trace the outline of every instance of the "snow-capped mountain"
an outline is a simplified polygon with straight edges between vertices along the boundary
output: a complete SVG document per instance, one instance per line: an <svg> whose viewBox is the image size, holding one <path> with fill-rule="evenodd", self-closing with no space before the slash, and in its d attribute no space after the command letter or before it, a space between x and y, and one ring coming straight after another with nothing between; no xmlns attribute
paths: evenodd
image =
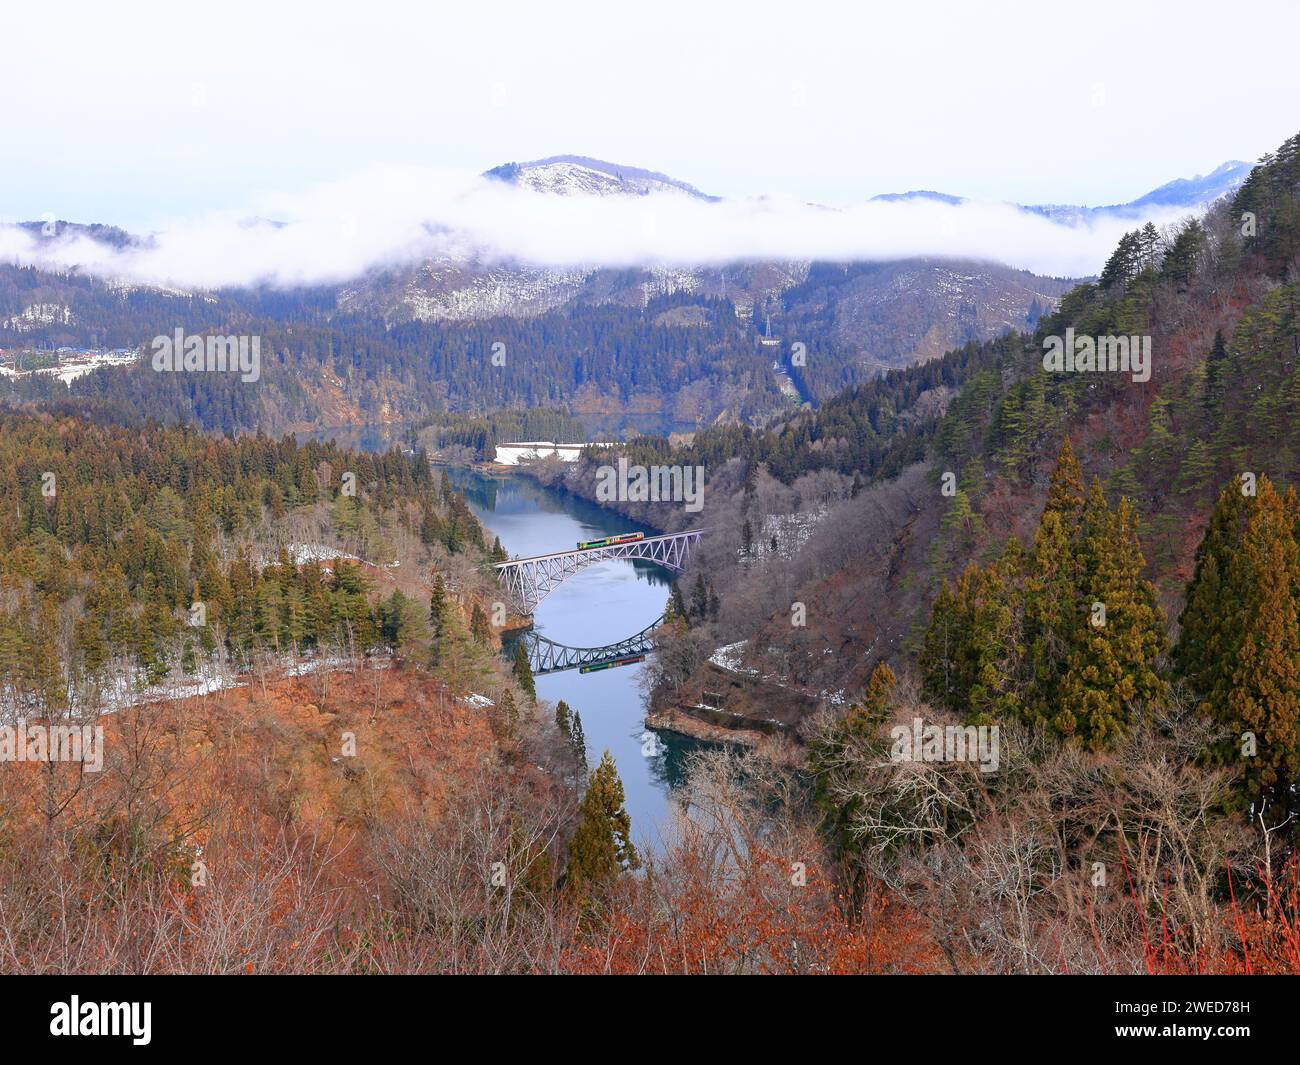
<svg viewBox="0 0 1300 1065"><path fill-rule="evenodd" d="M1197 209L1237 190L1248 175L1254 164L1229 160L1208 174L1186 179L1176 179L1126 203L1093 207L1063 204L1017 205L1021 210L1045 216L1054 221L1070 225L1097 221L1103 218L1137 219L1154 209L1175 208ZM929 190L916 190L903 193L887 193L871 197L876 202L928 200L957 205L967 202L966 198Z"/></svg>
<svg viewBox="0 0 1300 1065"><path fill-rule="evenodd" d="M493 317L525 317L544 313L566 303L576 295L593 271L581 269L563 270L529 266L481 263L473 259L442 256L409 269L377 273L339 291L338 306L343 312L378 313L390 324L406 320L434 321L441 320L461 321Z"/></svg>
<svg viewBox="0 0 1300 1065"><path fill-rule="evenodd" d="M462 320L493 316L528 316L552 310L572 302L634 304L665 293L689 291L732 299L744 308L777 296L807 277L809 263L738 265L728 269L685 267L674 270L550 269L519 264L481 264L469 259L441 259L406 271L388 272L347 288L340 301L348 309L377 311L387 320ZM486 176L541 193L560 196L638 196L669 193L709 201L719 199L664 173L577 155L558 155L532 161L507 163L487 171ZM1235 190L1249 173L1251 163L1226 162L1207 175L1172 181L1127 203L1098 207L1071 205L1029 205L1020 208L1068 224L1097 221L1102 215L1135 219L1154 208L1185 207L1191 211ZM1054 284L1002 286L1000 270L988 288L999 305L996 320L1019 320L1031 311L1034 293L1055 292ZM878 194L876 201L928 199L950 204L963 203L963 197L935 191ZM916 262L910 265L928 278L921 290L942 289L936 263ZM988 276L989 264L958 264L960 276ZM958 339L949 330L940 328L929 346ZM895 299L902 298L895 275L890 287Z"/></svg>
<svg viewBox="0 0 1300 1065"><path fill-rule="evenodd" d="M1173 180L1127 203L1095 207L1068 205L1036 205L1022 208L1065 224L1096 221L1107 216L1124 219L1137 219L1153 209L1180 208L1195 210L1237 190L1245 180L1255 164L1239 161L1224 162L1209 174Z"/></svg>
<svg viewBox="0 0 1300 1065"><path fill-rule="evenodd" d="M551 268L519 262L480 259L470 250L372 272L324 292L326 312L378 318L389 325L413 321L472 321L493 318L529 318L562 310L613 304L642 308L656 298L684 293L728 301L764 335L794 328L831 339L840 359L857 374L931 358L954 346L1028 324L1053 308L1069 283L990 263L926 259L813 267L810 262L749 262L715 266L601 268L582 266ZM547 195L581 197L672 195L707 201L718 199L666 174L577 155L560 155L528 162L504 164L486 172L488 177ZM1126 219L1157 209L1198 207L1237 188L1251 169L1248 163L1229 162L1202 176L1172 181L1127 203L1100 207L1041 205L1022 208L1067 224L1094 220L1105 213ZM69 330L78 314L51 291L20 300L0 320L0 327L15 336L36 337ZM45 240L71 233L120 247L136 243L138 238L107 226L76 226L63 222L27 224ZM925 199L954 204L962 198L933 190L875 196L886 201ZM150 286L111 286L124 294ZM159 288L154 294L193 297Z"/></svg>
<svg viewBox="0 0 1300 1065"><path fill-rule="evenodd" d="M663 193L679 194L707 201L717 200L690 185L661 173L577 155L557 155L529 162L505 164L486 171L485 176L535 191L560 195L644 195Z"/></svg>
<svg viewBox="0 0 1300 1065"><path fill-rule="evenodd" d="M559 155L529 162L504 164L484 172L486 176L539 192L558 195L644 195L672 192L707 201L720 200L689 184L662 173L575 155ZM1135 217L1152 208L1198 208L1234 191L1242 184L1254 164L1229 160L1205 175L1175 179L1128 202L1094 207L1064 204L1017 205L1023 210L1044 215L1063 222L1090 221L1102 216ZM882 193L870 198L875 202L930 200L956 206L967 201L966 197L930 190L914 190L901 193Z"/></svg>

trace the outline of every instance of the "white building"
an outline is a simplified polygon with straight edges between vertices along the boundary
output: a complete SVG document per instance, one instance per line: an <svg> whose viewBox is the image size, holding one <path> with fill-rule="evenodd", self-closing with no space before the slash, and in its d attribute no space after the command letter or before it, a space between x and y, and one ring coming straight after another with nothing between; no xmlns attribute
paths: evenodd
<svg viewBox="0 0 1300 1065"><path fill-rule="evenodd" d="M495 448L495 461L500 464L513 466L519 464L522 460L552 457L558 457L563 461L572 462L577 460L584 445L578 444L558 444L548 441L499 443Z"/></svg>

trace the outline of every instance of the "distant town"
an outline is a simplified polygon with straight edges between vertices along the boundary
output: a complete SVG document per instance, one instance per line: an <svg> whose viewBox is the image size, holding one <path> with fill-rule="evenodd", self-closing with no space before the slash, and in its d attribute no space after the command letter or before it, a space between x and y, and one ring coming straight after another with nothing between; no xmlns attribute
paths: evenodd
<svg viewBox="0 0 1300 1065"><path fill-rule="evenodd" d="M56 349L13 348L0 348L0 375L13 379L39 374L55 376L67 384L98 369L113 366L127 365L135 362L140 358L138 350L124 348L104 349L69 347L60 347Z"/></svg>

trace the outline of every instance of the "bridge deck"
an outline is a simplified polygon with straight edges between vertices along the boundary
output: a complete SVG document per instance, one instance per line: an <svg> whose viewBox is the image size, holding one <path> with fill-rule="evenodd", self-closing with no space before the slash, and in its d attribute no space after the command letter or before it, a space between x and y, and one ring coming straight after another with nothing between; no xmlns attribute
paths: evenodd
<svg viewBox="0 0 1300 1065"><path fill-rule="evenodd" d="M614 560L640 560L655 563L677 573L683 572L694 548L706 530L694 529L683 532L657 535L619 543L560 551L508 560L494 564L498 580L514 603L524 614L532 614L538 605L557 585L586 567Z"/></svg>
<svg viewBox="0 0 1300 1065"><path fill-rule="evenodd" d="M636 541L629 541L625 544L605 545L599 548L579 549L573 549L511 559L507 561L495 564L495 569L503 569L522 564L577 555L583 555L596 552L611 547L621 547L636 544L643 544L676 539L701 532L704 530L688 529L678 533L663 534L648 536Z"/></svg>

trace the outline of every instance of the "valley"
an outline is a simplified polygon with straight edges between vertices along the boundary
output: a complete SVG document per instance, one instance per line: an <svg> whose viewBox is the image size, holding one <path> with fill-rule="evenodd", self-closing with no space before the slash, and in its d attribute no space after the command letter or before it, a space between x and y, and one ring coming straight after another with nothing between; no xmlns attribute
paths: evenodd
<svg viewBox="0 0 1300 1065"><path fill-rule="evenodd" d="M135 1005L157 1009L157 1047L180 1053L211 1013L224 1048L310 1051L315 1029L373 1053L421 1011L384 981L350 981L355 1004L323 1023L242 981L210 981L197 1013L177 975L327 975L963 975L978 1028L1099 1045L1185 1032L1123 1028L1140 1004L1245 1003L1214 1039L1285 1026L1284 994L1236 978L1300 973L1300 137L1285 104L1289 20L1265 0L1242 0L1250 47L1207 50L1223 14L917 4L889 10L570 12L389 9L228 12L204 20L200 48L192 12L136 18L98 8L56 27L39 7L14 15L6 77L57 70L0 145L6 188L0 216L0 973L102 978L104 1004L15 1006L15 1027L51 1020L49 1038L154 1040ZM921 1017L918 984L873 981L872 1003L887 1016ZM1003 975L1111 977L1029 989L1008 1008ZM1184 996L1168 990L1172 976L1231 977ZM1064 49L1069 76L1053 80L1035 59Z"/></svg>

